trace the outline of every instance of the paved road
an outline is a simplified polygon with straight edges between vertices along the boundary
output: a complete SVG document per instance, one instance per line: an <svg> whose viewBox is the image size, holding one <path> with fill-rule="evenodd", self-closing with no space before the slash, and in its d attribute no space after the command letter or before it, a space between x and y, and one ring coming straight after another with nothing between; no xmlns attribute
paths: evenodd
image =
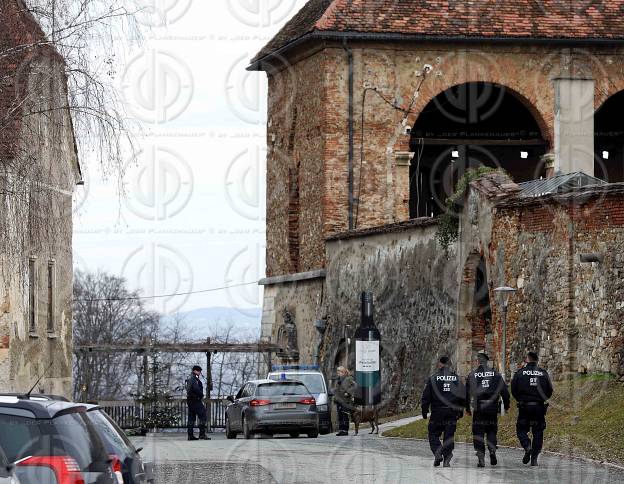
<svg viewBox="0 0 624 484"><path fill-rule="evenodd" d="M432 458L426 442L384 438L365 434L355 437L322 436L317 439L266 438L226 440L223 434L214 434L211 441L187 442L184 434L158 434L149 437L133 439L137 446L144 447L142 454L156 463L158 483L184 484L193 482L238 483L242 482L269 483L381 483L523 483L624 483L624 471L613 468L546 454L541 458L540 467L534 468L521 464L522 451L499 449L499 466L477 469L474 452L469 446L458 443L451 469L432 468Z"/></svg>

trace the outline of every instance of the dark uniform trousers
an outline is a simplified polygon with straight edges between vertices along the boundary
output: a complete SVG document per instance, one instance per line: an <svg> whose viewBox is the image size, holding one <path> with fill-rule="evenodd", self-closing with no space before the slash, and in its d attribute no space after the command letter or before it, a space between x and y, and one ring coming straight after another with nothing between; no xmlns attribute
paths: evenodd
<svg viewBox="0 0 624 484"><path fill-rule="evenodd" d="M486 444L490 453L495 453L497 448L498 417L497 413L485 412L480 412L474 411L473 416L472 430L473 436L473 445L477 454L484 455Z"/></svg>
<svg viewBox="0 0 624 484"><path fill-rule="evenodd" d="M340 431L344 431L348 432L349 430L350 417L349 408L345 405L341 403L337 403L337 407L338 429Z"/></svg>
<svg viewBox="0 0 624 484"><path fill-rule="evenodd" d="M538 402L531 402L529 403L519 403L519 413L516 427L518 439L525 450L532 449L534 455L538 454L542 451L544 431L546 427L546 422L545 418L546 410L544 403ZM529 431L532 433L533 441L528 436Z"/></svg>
<svg viewBox="0 0 624 484"><path fill-rule="evenodd" d="M206 432L207 413L204 405L201 399L193 398L187 398L188 410L188 416L187 427L188 435L192 436L194 432L194 428L196 419L200 420L198 425L200 436L204 436Z"/></svg>
<svg viewBox="0 0 624 484"><path fill-rule="evenodd" d="M428 429L429 441L431 450L436 457L441 457L451 455L454 449L454 436L456 431L458 416L457 411L450 408L438 408L432 408L432 413L429 420ZM442 443L440 441L440 436L444 437Z"/></svg>

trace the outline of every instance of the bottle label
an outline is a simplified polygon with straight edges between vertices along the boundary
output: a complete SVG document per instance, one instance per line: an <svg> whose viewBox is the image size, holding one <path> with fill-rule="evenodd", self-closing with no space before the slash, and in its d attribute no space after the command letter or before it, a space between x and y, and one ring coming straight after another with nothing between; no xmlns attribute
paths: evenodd
<svg viewBox="0 0 624 484"><path fill-rule="evenodd" d="M380 341L356 341L356 371L361 372L372 372L379 371L380 367Z"/></svg>

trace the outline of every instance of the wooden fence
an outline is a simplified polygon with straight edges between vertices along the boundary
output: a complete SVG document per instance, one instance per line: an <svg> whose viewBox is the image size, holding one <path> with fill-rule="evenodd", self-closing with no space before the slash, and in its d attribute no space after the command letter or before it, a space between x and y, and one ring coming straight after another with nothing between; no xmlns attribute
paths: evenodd
<svg viewBox="0 0 624 484"><path fill-rule="evenodd" d="M118 424L123 429L137 429L141 427L141 423L145 416L149 415L156 404L145 404L134 401L103 401L98 403ZM172 414L176 416L173 424L164 428L175 429L187 428L188 407L185 399L176 399L157 403L159 409L173 410ZM222 399L211 399L205 401L209 422L209 429L220 429L225 428L225 410L226 406Z"/></svg>

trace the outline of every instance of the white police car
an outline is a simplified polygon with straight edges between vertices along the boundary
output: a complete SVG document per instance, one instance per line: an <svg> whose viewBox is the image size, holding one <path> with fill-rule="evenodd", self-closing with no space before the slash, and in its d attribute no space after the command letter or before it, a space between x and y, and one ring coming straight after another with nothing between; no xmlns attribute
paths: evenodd
<svg viewBox="0 0 624 484"><path fill-rule="evenodd" d="M276 381L281 380L294 380L301 381L315 398L317 410L319 418L319 428L320 434L327 434L331 432L331 411L329 398L330 394L324 377L317 365L272 365L272 371L268 374L267 379Z"/></svg>

